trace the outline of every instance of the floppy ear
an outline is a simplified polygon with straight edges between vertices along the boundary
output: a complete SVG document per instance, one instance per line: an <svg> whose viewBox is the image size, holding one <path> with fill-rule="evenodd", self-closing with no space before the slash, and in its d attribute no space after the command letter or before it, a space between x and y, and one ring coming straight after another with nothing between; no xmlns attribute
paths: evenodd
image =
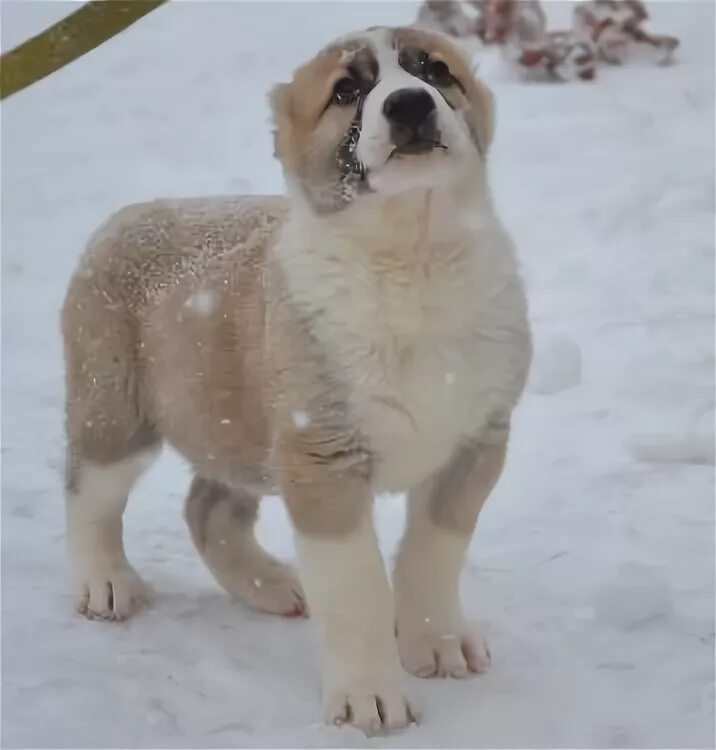
<svg viewBox="0 0 716 750"><path fill-rule="evenodd" d="M493 93L478 75L479 64L472 50L467 46L459 44L453 38L452 43L457 49L464 65L464 69L469 79L466 92L472 111L472 129L480 151L484 154L487 153L492 142L495 128L495 102Z"/></svg>
<svg viewBox="0 0 716 750"><path fill-rule="evenodd" d="M288 115L290 101L289 88L289 84L283 83L279 83L272 87L268 94L269 103L273 114L274 120L278 120L279 117Z"/></svg>
<svg viewBox="0 0 716 750"><path fill-rule="evenodd" d="M291 108L290 95L290 88L288 84L282 83L274 86L269 92L268 97L273 119L274 127L274 157L281 159L286 154L287 148L288 133L290 129L290 112Z"/></svg>
<svg viewBox="0 0 716 750"><path fill-rule="evenodd" d="M483 153L487 153L493 140L495 128L495 99L493 93L485 83L474 75L473 77L474 85L470 94L471 104L475 114L475 120L476 135L480 147Z"/></svg>

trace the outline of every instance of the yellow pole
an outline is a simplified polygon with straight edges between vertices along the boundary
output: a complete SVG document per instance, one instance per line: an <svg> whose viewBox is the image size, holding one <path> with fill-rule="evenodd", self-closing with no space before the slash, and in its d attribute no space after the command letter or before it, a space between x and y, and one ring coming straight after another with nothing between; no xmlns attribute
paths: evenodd
<svg viewBox="0 0 716 750"><path fill-rule="evenodd" d="M65 18L0 57L0 100L5 98L54 72L98 46L165 2L167 0L91 0Z"/></svg>

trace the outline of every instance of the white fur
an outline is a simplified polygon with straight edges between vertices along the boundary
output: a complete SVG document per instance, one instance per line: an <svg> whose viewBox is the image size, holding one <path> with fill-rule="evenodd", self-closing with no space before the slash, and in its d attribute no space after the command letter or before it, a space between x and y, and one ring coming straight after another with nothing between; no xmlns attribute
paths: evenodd
<svg viewBox="0 0 716 750"><path fill-rule="evenodd" d="M129 564L125 556L122 537L122 516L131 487L157 455L157 451L148 451L107 466L86 463L77 469L77 488L68 492L66 505L68 549L77 592L77 608L89 617L108 619L123 619L149 598L149 590Z"/></svg>
<svg viewBox="0 0 716 750"><path fill-rule="evenodd" d="M512 243L494 213L486 182L485 167L460 117L433 91L439 106L441 128L456 153L468 148L464 159L444 158L439 154L397 160L405 165L373 170L391 189L361 195L345 210L319 217L302 202L300 189L287 182L295 206L276 250L293 298L308 310L317 311L314 333L334 360L339 378L347 378L352 415L369 444L374 461L372 477L375 491L408 489L442 467L462 438L479 436L490 420L510 413L523 388L530 356L526 304ZM366 35L378 58L383 78L366 99L361 143L377 142L361 156L366 159L385 159L387 132L381 107L387 93L406 84L427 86L401 69L382 29Z"/></svg>
<svg viewBox="0 0 716 750"><path fill-rule="evenodd" d="M394 605L374 531L368 518L363 526L348 536L336 541L297 534L297 549L301 576L313 617L317 620L322 633L324 662L323 700L326 720L332 724L349 720L370 735L384 728L399 728L407 725L411 718L411 711L401 689L401 671L394 636ZM379 704L383 713L381 721Z"/></svg>
<svg viewBox="0 0 716 750"><path fill-rule="evenodd" d="M427 496L420 493L410 501L408 527L400 548L394 578L399 650L402 663L408 672L421 677L441 676L466 677L472 672L485 672L490 661L486 643L464 620L461 610L459 592L459 581L470 539L470 535L460 535L440 528L433 524L427 513Z"/></svg>
<svg viewBox="0 0 716 750"><path fill-rule="evenodd" d="M493 415L510 412L522 389L530 354L524 298L511 243L492 213L486 196L474 189L418 191L393 200L391 225L380 222L386 204L381 196L368 196L334 217L320 220L295 212L277 250L293 295L307 309L323 309L314 331L334 360L342 377L348 377L352 415L368 440L374 457L373 478L375 491L408 489L442 466L463 437L479 435Z"/></svg>

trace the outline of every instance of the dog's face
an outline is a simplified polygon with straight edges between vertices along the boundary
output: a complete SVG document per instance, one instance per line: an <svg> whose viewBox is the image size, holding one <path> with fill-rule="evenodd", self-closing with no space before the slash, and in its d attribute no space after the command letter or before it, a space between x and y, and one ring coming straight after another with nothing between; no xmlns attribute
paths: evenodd
<svg viewBox="0 0 716 750"><path fill-rule="evenodd" d="M276 124L275 147L291 189L300 188L317 214L337 211L371 193L394 194L413 189L435 187L463 179L468 172L482 169L492 135L493 106L490 91L474 77L467 60L449 39L436 33L410 28L376 28L338 40L296 71L291 83L278 85L270 94Z"/></svg>

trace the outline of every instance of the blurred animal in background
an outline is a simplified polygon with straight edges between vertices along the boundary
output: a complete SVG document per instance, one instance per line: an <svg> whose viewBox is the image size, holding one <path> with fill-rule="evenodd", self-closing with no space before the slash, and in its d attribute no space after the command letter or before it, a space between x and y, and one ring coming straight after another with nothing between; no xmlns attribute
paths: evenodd
<svg viewBox="0 0 716 750"><path fill-rule="evenodd" d="M668 64L673 62L674 54L680 43L677 38L669 35L657 35L647 32L644 26L649 17L645 5L639 0L591 0L576 5L573 14L573 27L576 33L588 38L596 49L599 59L610 64L622 64L635 55L646 55L653 61L659 64Z"/></svg>
<svg viewBox="0 0 716 750"><path fill-rule="evenodd" d="M496 45L502 49L504 57L528 79L565 81L574 79L589 80L595 79L598 63L620 65L638 56L660 64L670 64L680 43L675 36L650 34L644 27L650 15L641 0L589 0L575 4L570 29L550 31L542 4L537 0L469 0L463 3L452 0L426 0L419 10L417 23L465 40L473 37L485 46Z"/></svg>

